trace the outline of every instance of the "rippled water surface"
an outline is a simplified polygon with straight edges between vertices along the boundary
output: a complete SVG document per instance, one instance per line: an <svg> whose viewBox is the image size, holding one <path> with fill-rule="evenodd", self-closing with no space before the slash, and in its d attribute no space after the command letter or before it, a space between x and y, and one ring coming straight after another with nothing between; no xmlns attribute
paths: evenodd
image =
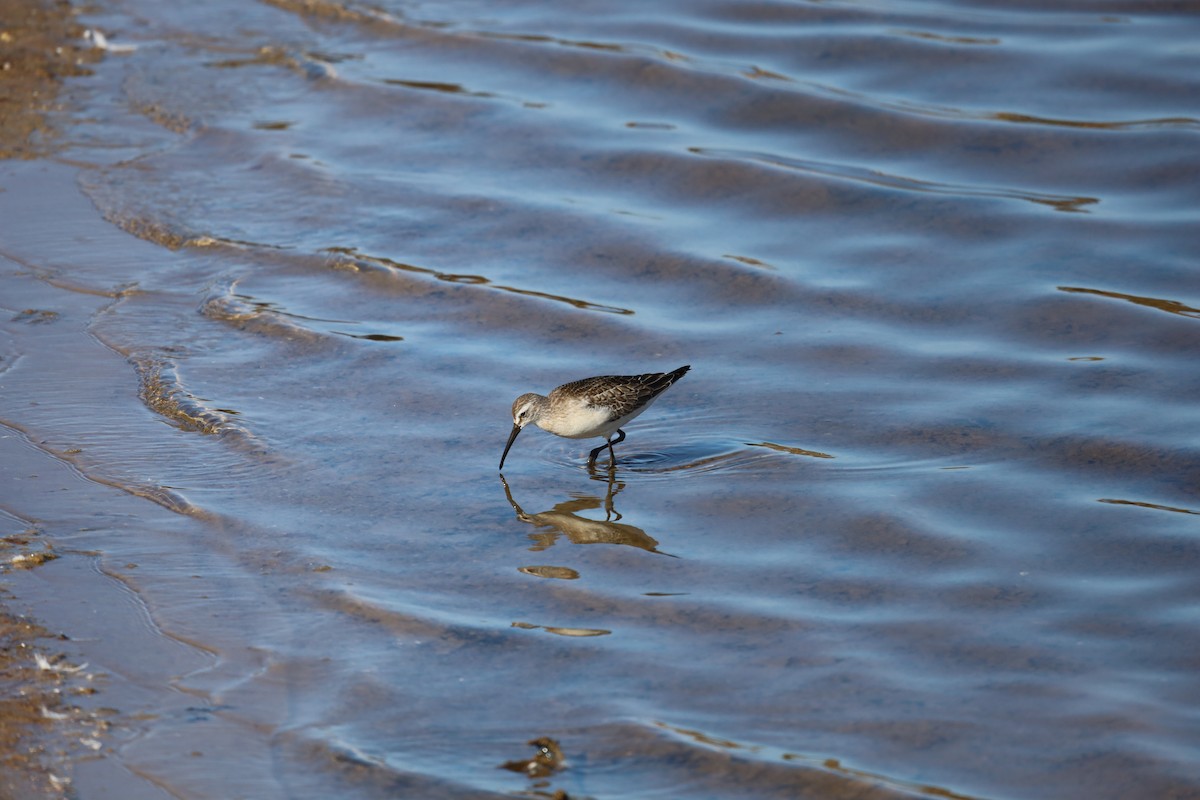
<svg viewBox="0 0 1200 800"><path fill-rule="evenodd" d="M1188 3L700 2L160 2L105 0L82 17L114 44L90 77L75 79L65 149L52 161L0 165L0 382L6 438L53 456L70 491L41 511L5 504L75 555L42 567L43 580L70 592L72 570L106 577L137 624L88 619L94 663L133 693L101 758L125 771L148 797L657 797L1200 798L1200 582L1200 279L1199 22ZM693 369L627 430L615 471L585 469L588 442L527 430L497 474L514 396L590 375L671 370ZM569 767L536 779L497 767L532 754L536 736L558 741Z"/></svg>

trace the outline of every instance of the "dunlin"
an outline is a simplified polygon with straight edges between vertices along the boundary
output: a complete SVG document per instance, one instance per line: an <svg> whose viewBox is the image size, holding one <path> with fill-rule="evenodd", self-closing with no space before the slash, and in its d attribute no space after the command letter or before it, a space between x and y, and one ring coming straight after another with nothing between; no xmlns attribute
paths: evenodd
<svg viewBox="0 0 1200 800"><path fill-rule="evenodd" d="M512 407L513 427L500 462L501 470L513 442L524 427L531 423L558 436L577 439L603 436L607 442L590 452L588 467L593 466L600 452L608 447L611 465L616 463L612 446L626 438L622 427L647 409L656 398L689 371L690 366L683 366L671 372L624 376L601 376L588 378L561 385L545 396L534 393L523 394L515 400Z"/></svg>

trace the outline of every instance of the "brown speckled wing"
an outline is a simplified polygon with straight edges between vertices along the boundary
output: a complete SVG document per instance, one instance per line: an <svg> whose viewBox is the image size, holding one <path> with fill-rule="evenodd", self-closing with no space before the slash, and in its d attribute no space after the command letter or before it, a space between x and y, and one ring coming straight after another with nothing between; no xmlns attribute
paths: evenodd
<svg viewBox="0 0 1200 800"><path fill-rule="evenodd" d="M575 396L586 399L589 405L610 407L614 419L625 416L662 393L686 373L691 366L685 366L669 373L652 373L630 376L599 376L572 382L556 388L551 394L552 398L557 395Z"/></svg>

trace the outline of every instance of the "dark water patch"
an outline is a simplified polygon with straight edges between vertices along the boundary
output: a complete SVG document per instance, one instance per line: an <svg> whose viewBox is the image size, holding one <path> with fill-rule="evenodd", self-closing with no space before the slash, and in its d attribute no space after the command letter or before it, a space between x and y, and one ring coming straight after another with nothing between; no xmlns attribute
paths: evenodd
<svg viewBox="0 0 1200 800"><path fill-rule="evenodd" d="M1048 436L1030 443L1030 455L1044 464L1075 470L1092 476L1151 483L1168 486L1187 496L1200 496L1200 450L1184 443L1174 446L1159 446L1143 441L1133 441L1117 435L1109 437L1078 435Z"/></svg>
<svg viewBox="0 0 1200 800"><path fill-rule="evenodd" d="M967 562L974 548L973 544L954 540L931 529L928 523L921 524L898 513L890 514L881 512L849 517L839 523L837 540L829 545L843 552L855 553L862 562L881 559L894 563L901 561L919 562L925 568L943 568Z"/></svg>
<svg viewBox="0 0 1200 800"><path fill-rule="evenodd" d="M1147 359L1152 357L1155 369L1144 370L1143 381L1157 381L1165 377L1174 380L1185 376L1173 374L1174 363L1189 349L1200 343L1200 330L1192 327L1190 306L1179 301L1122 293L1098 294L1093 291L1079 292L1057 292L1053 295L1043 295L1026 303L1012 315L999 323L1006 335L1033 343L1043 348L1053 347L1069 356L1081 352L1108 353L1111 360L1120 357L1122 364L1151 363ZM1148 310L1168 313L1164 314L1147 314Z"/></svg>
<svg viewBox="0 0 1200 800"><path fill-rule="evenodd" d="M997 426L981 420L940 420L926 425L905 427L876 432L878 445L919 453L922 457L916 460L904 459L897 461L887 460L870 468L886 467L917 468L949 465L943 459L964 459L992 461L1015 452L1024 452L1025 448L1008 433Z"/></svg>

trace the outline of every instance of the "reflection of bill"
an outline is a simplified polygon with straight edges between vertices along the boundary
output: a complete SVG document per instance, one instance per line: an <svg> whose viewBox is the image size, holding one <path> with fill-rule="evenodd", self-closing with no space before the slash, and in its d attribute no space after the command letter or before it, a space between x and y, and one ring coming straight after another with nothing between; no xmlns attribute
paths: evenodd
<svg viewBox="0 0 1200 800"><path fill-rule="evenodd" d="M605 498L593 497L574 498L555 505L553 509L535 514L527 514L514 499L507 481L500 475L506 496L519 520L533 525L540 530L530 536L536 543L531 549L541 551L555 544L560 536L564 535L574 544L594 544L601 543L627 545L663 555L670 555L657 549L658 542L640 528L616 521L622 516L614 510L613 499L624 487L624 483L619 482L610 474ZM581 516L578 512L599 508L603 505L607 517L602 521Z"/></svg>

